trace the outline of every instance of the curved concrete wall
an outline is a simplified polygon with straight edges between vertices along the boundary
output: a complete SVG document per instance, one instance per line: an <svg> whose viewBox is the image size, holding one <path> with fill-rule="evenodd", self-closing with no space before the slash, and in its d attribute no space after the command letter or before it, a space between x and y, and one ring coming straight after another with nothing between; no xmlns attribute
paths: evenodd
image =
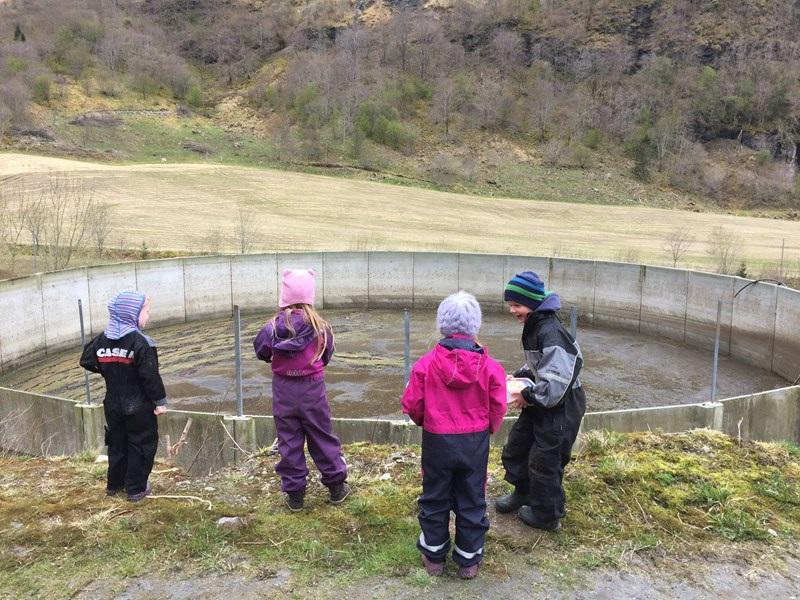
<svg viewBox="0 0 800 600"><path fill-rule="evenodd" d="M713 429L741 439L800 442L800 385L756 394L732 398L720 402L586 413L580 431L605 430L624 432L647 431L678 432L701 428ZM0 448L33 455L68 455L83 451L100 452L104 446L103 405L80 405L70 400L0 388ZM263 415L242 417L189 411L171 410L159 418L159 456L171 460L193 474L204 474L247 458L251 454L272 444L276 434L272 416ZM333 418L333 429L344 443L369 441L380 444L420 444L422 430L409 421L395 420ZM500 445L504 443L516 417L505 418L502 429L491 439L493 444ZM168 451L179 447L177 453Z"/></svg>
<svg viewBox="0 0 800 600"><path fill-rule="evenodd" d="M355 307L435 307L444 296L462 288L476 295L486 311L502 309L501 289L513 273L527 269L536 270L563 299L566 308L576 304L582 321L664 336L698 347L712 349L715 331L717 300L723 300L721 352L781 375L792 383L800 374L800 292L766 283L753 284L734 296L748 281L736 277L630 264L555 258L473 254L374 252L335 252L220 256L146 261L75 269L0 282L0 306L4 307L0 329L0 368L3 372L33 358L78 344L80 338L77 299L84 301L87 334L97 334L107 322L106 303L116 291L137 288L153 296L152 325L161 325L228 313L235 302L245 310L271 311L277 304L279 274L285 268L314 268L317 273L317 305L322 308Z"/></svg>

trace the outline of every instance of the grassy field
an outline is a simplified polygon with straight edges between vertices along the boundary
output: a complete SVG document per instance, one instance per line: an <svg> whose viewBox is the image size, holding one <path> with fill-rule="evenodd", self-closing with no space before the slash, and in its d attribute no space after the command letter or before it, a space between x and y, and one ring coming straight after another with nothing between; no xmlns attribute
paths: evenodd
<svg viewBox="0 0 800 600"><path fill-rule="evenodd" d="M290 250L429 250L548 255L669 264L664 242L669 233L678 228L688 231L696 240L681 265L712 269L705 245L714 227L720 225L739 236L738 256L747 262L749 271L777 270L782 240L785 240L785 272L796 270L800 259L800 228L795 222L716 213L611 205L624 191L607 182L594 199L576 195L587 183L576 181L576 173L556 171L549 188L543 187L542 197L551 201L465 195L397 185L261 168L207 164L143 164L118 166L28 155L1 154L0 171L4 186L41 186L48 178L66 173L89 182L97 197L115 206L110 247L136 249L144 244L151 250L190 252L236 251L239 210L244 210L253 232L253 251ZM554 201L566 191L576 193L574 200L590 200L597 203Z"/></svg>
<svg viewBox="0 0 800 600"><path fill-rule="evenodd" d="M371 576L398 579L420 590L432 584L420 568L415 542L418 532L414 500L419 491L419 448L358 444L345 447L354 494L337 508L324 503L326 490L314 479L309 488L306 510L292 515L284 508L274 467L277 457L266 451L251 458L241 468L222 471L210 478L192 479L167 464L157 464L153 480L155 494L183 498L152 498L135 505L103 495L105 464L95 464L91 455L66 460L0 456L0 595L71 598L93 581L101 581L109 598L121 590L127 577L156 576L182 581L197 574L235 574L248 582L287 576L292 597L309 597L319 585L345 586ZM607 567L621 570L642 559L660 576L677 576L662 569L670 559L679 558L678 570L693 560L733 559L742 570L775 573L782 554L800 538L800 453L796 446L740 442L718 433L702 431L686 434L589 434L565 478L568 512L561 533L549 535L523 526L512 516L490 515L492 523L480 578L486 587L509 578L525 578L534 565L552 581L544 587L575 585L577 572ZM505 493L498 450L491 451L489 496ZM239 524L228 528L216 523L222 517L240 517Z"/></svg>

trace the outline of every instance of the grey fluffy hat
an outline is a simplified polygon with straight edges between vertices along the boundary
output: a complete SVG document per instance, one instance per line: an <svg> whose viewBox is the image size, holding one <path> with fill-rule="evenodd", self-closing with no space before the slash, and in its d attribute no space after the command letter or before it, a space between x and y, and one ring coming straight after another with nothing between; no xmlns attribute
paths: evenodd
<svg viewBox="0 0 800 600"><path fill-rule="evenodd" d="M444 336L459 334L476 337L481 325L481 308L475 297L464 291L460 291L445 298L440 304L437 311L437 323L440 331Z"/></svg>

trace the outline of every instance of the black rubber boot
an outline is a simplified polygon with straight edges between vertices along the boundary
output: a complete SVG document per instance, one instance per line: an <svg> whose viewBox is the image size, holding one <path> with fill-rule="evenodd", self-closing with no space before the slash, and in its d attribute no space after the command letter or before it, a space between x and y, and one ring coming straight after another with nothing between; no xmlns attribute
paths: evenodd
<svg viewBox="0 0 800 600"><path fill-rule="evenodd" d="M351 487L345 482L339 483L341 484L334 485L329 488L329 503L336 505L342 503L347 497L351 491Z"/></svg>
<svg viewBox="0 0 800 600"><path fill-rule="evenodd" d="M495 507L497 512L505 514L514 512L518 510L526 504L528 500L527 494L520 493L518 489L516 489L511 493L495 499Z"/></svg>
<svg viewBox="0 0 800 600"><path fill-rule="evenodd" d="M525 505L519 508L517 515L522 522L531 527L545 531L555 532L560 530L561 527L560 520L545 522L536 518L530 506Z"/></svg>
<svg viewBox="0 0 800 600"><path fill-rule="evenodd" d="M304 505L304 499L305 491L303 488L302 490L292 491L285 493L285 501L288 508L293 512L297 512L303 509Z"/></svg>

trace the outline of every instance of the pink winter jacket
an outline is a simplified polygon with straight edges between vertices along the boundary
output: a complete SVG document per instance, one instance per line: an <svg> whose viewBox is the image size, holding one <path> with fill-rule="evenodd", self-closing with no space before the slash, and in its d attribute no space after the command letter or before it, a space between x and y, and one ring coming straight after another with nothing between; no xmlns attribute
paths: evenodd
<svg viewBox="0 0 800 600"><path fill-rule="evenodd" d="M435 348L419 359L415 364L401 401L403 412L426 431L438 434L453 434L479 432L488 429L493 433L499 429L507 409L505 372L500 364L488 355L485 347L482 353L459 348L450 349L438 343Z"/></svg>

